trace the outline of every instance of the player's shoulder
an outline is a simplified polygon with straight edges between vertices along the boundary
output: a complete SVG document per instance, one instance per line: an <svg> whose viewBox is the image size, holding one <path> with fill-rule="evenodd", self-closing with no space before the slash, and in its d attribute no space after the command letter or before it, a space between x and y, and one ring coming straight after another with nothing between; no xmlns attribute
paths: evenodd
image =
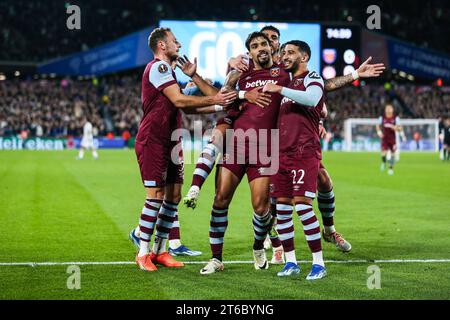
<svg viewBox="0 0 450 320"><path fill-rule="evenodd" d="M323 89L324 85L324 81L323 79L318 72L314 71L309 71L307 75L306 75L304 79L304 83L305 87L310 86L308 85L316 84L322 87Z"/></svg>
<svg viewBox="0 0 450 320"><path fill-rule="evenodd" d="M163 74L167 74L167 73L171 74L171 66L165 61L157 59L155 59L149 63L150 67L150 73Z"/></svg>

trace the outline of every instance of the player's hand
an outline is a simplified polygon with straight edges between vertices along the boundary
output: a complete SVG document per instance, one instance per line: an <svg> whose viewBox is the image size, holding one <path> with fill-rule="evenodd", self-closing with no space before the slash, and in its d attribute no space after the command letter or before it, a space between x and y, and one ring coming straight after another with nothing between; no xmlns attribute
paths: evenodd
<svg viewBox="0 0 450 320"><path fill-rule="evenodd" d="M229 105L233 103L237 97L237 92L235 91L224 93L226 92L220 91L214 96L214 104L225 106Z"/></svg>
<svg viewBox="0 0 450 320"><path fill-rule="evenodd" d="M246 92L244 96L247 101L253 104L255 104L262 108L266 107L271 103L271 99L270 94L264 93L262 92L261 88L255 88L251 90Z"/></svg>
<svg viewBox="0 0 450 320"><path fill-rule="evenodd" d="M181 70L183 73L192 78L195 75L197 66L197 58L194 58L194 62L193 63L188 59L186 55L182 56L184 57L179 57L177 60L177 65Z"/></svg>
<svg viewBox="0 0 450 320"><path fill-rule="evenodd" d="M327 130L325 128L322 123L319 123L319 135L321 139L324 139L325 138L327 134Z"/></svg>
<svg viewBox="0 0 450 320"><path fill-rule="evenodd" d="M359 77L362 78L378 77L382 74L385 69L385 65L383 63L371 64L370 63L372 59L371 55L364 63L360 65L360 66L357 70Z"/></svg>
<svg viewBox="0 0 450 320"><path fill-rule="evenodd" d="M266 83L263 88L262 91L265 92L277 93L281 92L281 89L282 87L272 83Z"/></svg>
<svg viewBox="0 0 450 320"><path fill-rule="evenodd" d="M231 58L229 61L229 64L231 68L236 70L242 73L243 72L248 71L249 68L248 65L245 60L245 55L243 55L241 54L235 58Z"/></svg>

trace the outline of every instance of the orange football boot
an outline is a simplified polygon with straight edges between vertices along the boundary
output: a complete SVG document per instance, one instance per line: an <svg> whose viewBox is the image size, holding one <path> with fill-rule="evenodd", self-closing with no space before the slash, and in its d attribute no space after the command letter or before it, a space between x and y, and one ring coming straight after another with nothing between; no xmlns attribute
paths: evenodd
<svg viewBox="0 0 450 320"><path fill-rule="evenodd" d="M157 269L157 268L152 261L151 256L151 254L146 254L146 255L139 257L137 254L136 258L136 262L138 266L141 270L150 272L152 271L156 271Z"/></svg>
<svg viewBox="0 0 450 320"><path fill-rule="evenodd" d="M150 255L151 261L154 263L160 264L166 267L183 267L185 263L175 260L168 252L164 252L156 255L152 252Z"/></svg>

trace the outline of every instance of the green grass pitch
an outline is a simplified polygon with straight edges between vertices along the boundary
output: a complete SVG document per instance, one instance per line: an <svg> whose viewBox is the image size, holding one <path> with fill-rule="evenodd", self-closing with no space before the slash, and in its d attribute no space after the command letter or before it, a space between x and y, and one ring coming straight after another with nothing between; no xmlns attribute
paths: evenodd
<svg viewBox="0 0 450 320"><path fill-rule="evenodd" d="M135 250L127 238L130 229L136 225L145 196L140 180L134 152L130 150L108 151L100 150L100 160L94 161L88 152L82 161L75 161L76 151L50 152L0 151L0 263L31 262L85 262L134 261ZM302 271L298 277L280 279L275 274L282 267L273 265L267 270L255 271L252 264L226 264L223 272L208 276L200 276L199 271L203 264L189 264L181 269L160 269L152 274L139 271L135 264L115 265L80 265L81 290L67 289L67 265L34 266L0 265L0 299L450 299L450 262L430 263L423 262L327 263L328 277L314 282L305 281L305 277L310 268L310 262L300 264ZM334 181L337 207L335 218L336 228L354 245L350 254L339 253L331 244L324 243L324 259L329 260L369 260L450 259L450 163L442 163L436 154L403 153L392 177L379 171L380 157L374 153L331 153L325 153L324 161ZM252 240L251 209L248 185L244 179L229 210L229 227L225 239L224 260L252 260ZM203 251L203 256L179 258L184 261L205 261L209 259L208 233L210 208L213 200L213 179L209 179L202 192L198 208L194 211L180 207L181 236L184 243L193 249ZM295 220L297 259L310 260L310 255L297 216ZM367 268L372 264L379 265L381 272L381 289L369 290L367 286ZM194 165L186 165L185 174L186 182L183 193L187 191Z"/></svg>

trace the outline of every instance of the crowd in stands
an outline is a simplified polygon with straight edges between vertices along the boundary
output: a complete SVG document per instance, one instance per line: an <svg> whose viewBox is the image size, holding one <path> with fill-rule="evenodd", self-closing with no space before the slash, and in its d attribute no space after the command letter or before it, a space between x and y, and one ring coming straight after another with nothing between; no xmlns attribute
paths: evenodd
<svg viewBox="0 0 450 320"><path fill-rule="evenodd" d="M36 136L59 137L80 136L85 118L92 122L98 136L114 135L119 136L123 135L134 136L137 132L142 114L140 98L141 80L139 74L135 73L130 75L114 76L80 81L72 79L22 80L14 80L0 81L0 136L22 135L23 137ZM408 84L397 84L393 83L389 85L375 84L359 86L351 86L327 94L326 102L329 112L327 128L337 136L342 134L344 120L348 118L376 118L380 116L386 103L393 102L397 114L402 118L437 118L441 116L450 116L450 91L445 87L427 87ZM183 127L193 132L195 121L201 121L204 130L212 128L216 119L223 114L206 115L183 115Z"/></svg>
<svg viewBox="0 0 450 320"><path fill-rule="evenodd" d="M41 1L19 0L5 0L0 2L0 47L0 60L27 61L41 62L45 60L88 49L140 29L155 25L162 19L228 21L250 20L263 21L324 21L340 23L358 23L365 26L368 16L366 7L375 3L381 8L381 32L422 46L450 52L450 42L441 40L450 38L450 25L447 20L450 15L450 2L441 0L433 0L427 1L411 0L407 2L386 0L369 1L351 0L336 1L331 5L327 2L296 1L284 0L275 1L263 0L234 0L230 1L210 0L206 3L196 0L158 0L154 1L140 0L129 1L113 0L101 0L91 1L85 0L69 1L51 0ZM66 26L67 14L65 8L71 4L77 4L81 10L81 30L68 30Z"/></svg>

